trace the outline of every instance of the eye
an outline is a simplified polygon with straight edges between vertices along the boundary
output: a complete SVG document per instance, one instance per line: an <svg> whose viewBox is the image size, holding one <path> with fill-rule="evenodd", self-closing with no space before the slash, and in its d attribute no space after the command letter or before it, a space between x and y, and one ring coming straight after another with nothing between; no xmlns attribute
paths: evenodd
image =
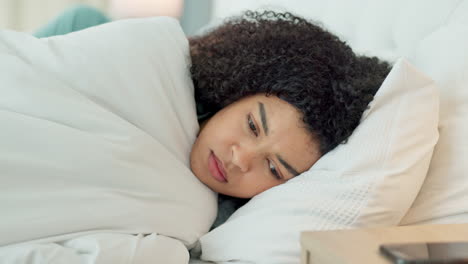
<svg viewBox="0 0 468 264"><path fill-rule="evenodd" d="M268 160L268 163L269 169L272 174L276 179L281 180L282 178L282 177L277 170L275 165L272 161Z"/></svg>
<svg viewBox="0 0 468 264"><path fill-rule="evenodd" d="M250 129L254 134L257 138L258 136L258 131L256 126L255 125L255 124L252 119L251 115L248 115L247 119L248 123L248 125Z"/></svg>

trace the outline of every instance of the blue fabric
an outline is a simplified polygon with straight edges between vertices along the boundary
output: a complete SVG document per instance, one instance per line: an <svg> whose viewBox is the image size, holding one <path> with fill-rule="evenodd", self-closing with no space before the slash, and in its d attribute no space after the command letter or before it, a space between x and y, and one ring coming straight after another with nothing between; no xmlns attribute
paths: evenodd
<svg viewBox="0 0 468 264"><path fill-rule="evenodd" d="M36 31L34 34L35 37L41 38L59 35L63 35L72 32L81 30L90 27L106 23L112 21L104 13L97 9L89 6L83 5L78 5L73 7L66 10L44 26Z"/></svg>

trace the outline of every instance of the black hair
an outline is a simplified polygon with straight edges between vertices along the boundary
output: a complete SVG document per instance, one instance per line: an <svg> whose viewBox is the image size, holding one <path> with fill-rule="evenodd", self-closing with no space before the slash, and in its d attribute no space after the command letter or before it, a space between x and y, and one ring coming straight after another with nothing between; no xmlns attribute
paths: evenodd
<svg viewBox="0 0 468 264"><path fill-rule="evenodd" d="M300 111L305 128L318 140L322 156L347 139L358 125L362 115L390 70L389 64L376 58L356 55L348 45L333 34L314 23L289 13L279 13L271 11L258 12L248 11L240 16L232 18L210 32L189 39L192 60L191 73L195 88L195 100L213 114L233 102L250 95L263 94L276 96L294 106Z"/></svg>

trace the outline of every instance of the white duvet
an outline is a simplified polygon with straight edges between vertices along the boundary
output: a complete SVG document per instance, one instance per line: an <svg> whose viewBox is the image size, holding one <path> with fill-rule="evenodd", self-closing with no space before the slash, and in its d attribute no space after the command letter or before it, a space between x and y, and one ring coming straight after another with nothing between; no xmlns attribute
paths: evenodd
<svg viewBox="0 0 468 264"><path fill-rule="evenodd" d="M159 263L164 264L185 264L189 262L189 254L186 248L179 240L160 235L152 234L144 236L139 235L98 233L97 234L81 236L73 239L63 241L44 243L31 243L12 247L0 248L0 263L17 264L21 264L25 263L30 264L60 263L73 264L141 264L148 263L155 264Z"/></svg>
<svg viewBox="0 0 468 264"><path fill-rule="evenodd" d="M168 18L150 18L115 22L67 35L44 39L37 39L27 34L9 31L0 31L0 240L0 263L8 262L44 263L33 257L58 258L54 263L162 263L188 263L188 250L210 227L216 215L216 196L193 175L189 168L189 153L198 129L192 85L188 72L189 58L187 41L176 20ZM120 262L107 257L118 257Z"/></svg>

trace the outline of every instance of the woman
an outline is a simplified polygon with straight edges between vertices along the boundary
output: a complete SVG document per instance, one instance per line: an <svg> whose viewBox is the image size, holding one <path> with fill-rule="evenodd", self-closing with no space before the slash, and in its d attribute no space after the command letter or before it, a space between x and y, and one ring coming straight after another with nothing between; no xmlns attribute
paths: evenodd
<svg viewBox="0 0 468 264"><path fill-rule="evenodd" d="M346 141L358 124L363 113L389 71L389 65L374 58L355 55L350 47L329 32L306 20L288 13L266 12L247 12L239 17L234 17L213 30L201 35L189 38L192 61L191 71L195 89L195 97L201 129L191 152L191 168L197 178L213 190L223 195L221 201L229 197L250 198L270 188L283 183L309 169L320 157ZM80 6L66 12L35 34L39 37L63 34L110 21L105 15L89 7ZM229 212L216 222L215 226L246 200L234 200L237 204L231 205Z"/></svg>

